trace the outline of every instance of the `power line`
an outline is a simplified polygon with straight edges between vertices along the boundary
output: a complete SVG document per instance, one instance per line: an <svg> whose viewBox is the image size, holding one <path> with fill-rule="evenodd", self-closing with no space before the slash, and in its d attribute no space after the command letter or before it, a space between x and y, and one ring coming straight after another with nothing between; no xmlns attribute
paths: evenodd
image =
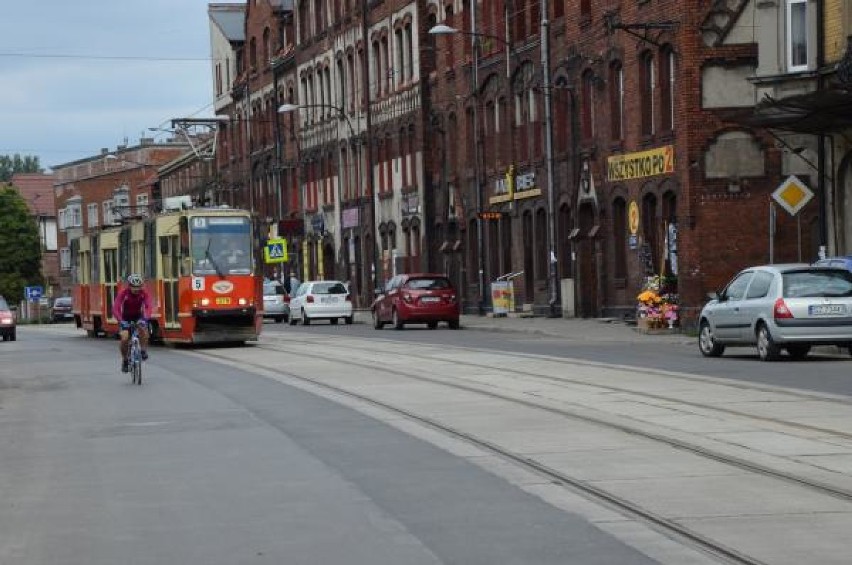
<svg viewBox="0 0 852 565"><path fill-rule="evenodd" d="M209 57L201 58L167 57L135 56L81 55L51 53L45 54L19 53L9 52L0 52L0 57L35 58L55 58L85 60L111 60L154 61L189 62L209 62L213 60Z"/></svg>

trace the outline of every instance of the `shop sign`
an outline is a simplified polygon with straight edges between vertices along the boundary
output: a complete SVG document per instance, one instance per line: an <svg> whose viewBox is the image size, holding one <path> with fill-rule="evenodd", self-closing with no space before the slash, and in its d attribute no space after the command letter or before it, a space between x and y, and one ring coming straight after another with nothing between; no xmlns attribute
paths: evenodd
<svg viewBox="0 0 852 565"><path fill-rule="evenodd" d="M489 204L497 204L505 202L539 196L541 195L541 191L536 185L536 179L534 171L529 172L515 176L513 167L509 167L504 178L495 179L494 194L489 200Z"/></svg>
<svg viewBox="0 0 852 565"><path fill-rule="evenodd" d="M342 211L342 225L343 229L355 228L360 225L360 209L356 207L354 208L347 208Z"/></svg>
<svg viewBox="0 0 852 565"><path fill-rule="evenodd" d="M281 235L295 237L300 237L304 235L304 223L302 219L284 219L279 221L278 228L278 234Z"/></svg>
<svg viewBox="0 0 852 565"><path fill-rule="evenodd" d="M420 208L419 195L416 193L411 193L409 194L403 195L401 203L401 212L403 216L410 216L420 214Z"/></svg>
<svg viewBox="0 0 852 565"><path fill-rule="evenodd" d="M674 147L669 145L663 147L637 152L611 156L607 161L607 180L612 182L629 180L674 173Z"/></svg>
<svg viewBox="0 0 852 565"><path fill-rule="evenodd" d="M502 218L502 213L498 211L485 211L479 213L480 219L487 220L498 220Z"/></svg>
<svg viewBox="0 0 852 565"><path fill-rule="evenodd" d="M628 207L628 223L629 233L635 236L638 232L640 215L639 214L639 208L637 202L632 200Z"/></svg>

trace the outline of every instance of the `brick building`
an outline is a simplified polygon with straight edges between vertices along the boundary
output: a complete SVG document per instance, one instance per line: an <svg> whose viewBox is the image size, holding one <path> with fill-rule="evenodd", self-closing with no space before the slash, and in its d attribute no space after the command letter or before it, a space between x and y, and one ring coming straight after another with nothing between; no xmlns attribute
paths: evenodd
<svg viewBox="0 0 852 565"><path fill-rule="evenodd" d="M841 213L849 214L844 163L837 164L831 191L811 163L826 160L831 144L816 142L812 131L783 136L753 118L765 93L808 92L831 61L839 62L850 16L844 3L817 4L791 0L779 3L654 0L633 3L555 0L544 4L550 12L543 18L541 0L438 0L366 2L348 0L254 1L245 6L245 29L227 41L234 51L234 81L219 90L230 118L220 135L219 172L232 179L232 201L269 217L272 227L291 230L299 276L349 278L365 300L372 281L400 269L446 271L458 285L468 311L490 308L488 283L503 276L514 279L517 308L548 311L550 267L555 264L563 315L622 316L635 313L636 296L649 276L663 275L677 293L687 322L710 292L745 265L774 261L813 260L821 244L840 251L850 237ZM778 209L771 213L771 193L791 174L819 194L794 217ZM542 71L541 21L548 22L550 85ZM553 179L548 179L547 132L552 131ZM438 23L460 31L453 35L429 34ZM794 39L787 31L793 17L804 22ZM834 149L845 155L842 136L833 136ZM553 112L546 113L545 92L549 92ZM281 103L299 110L280 115ZM553 230L554 254L547 252Z"/></svg>
<svg viewBox="0 0 852 565"><path fill-rule="evenodd" d="M61 294L70 294L72 283L71 246L74 239L92 230L116 224L127 218L147 215L153 209L159 209L161 197L156 169L191 150L190 144L175 141L157 142L144 137L137 146L119 146L114 153L105 148L97 155L53 167L53 188L58 225L57 244L59 251L59 285Z"/></svg>

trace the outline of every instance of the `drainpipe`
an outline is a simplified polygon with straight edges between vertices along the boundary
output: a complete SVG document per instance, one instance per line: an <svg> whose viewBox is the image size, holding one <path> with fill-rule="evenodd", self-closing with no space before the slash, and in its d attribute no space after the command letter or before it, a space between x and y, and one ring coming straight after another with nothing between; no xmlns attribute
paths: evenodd
<svg viewBox="0 0 852 565"><path fill-rule="evenodd" d="M819 234L820 255L825 254L828 238L827 220L826 169L826 137L825 133L821 132L818 135L818 154L817 158L818 174ZM824 87L824 81L822 71L825 61L825 51L824 46L825 34L824 23L825 13L824 2L820 1L816 3L817 19L817 31L816 35L817 47L817 91L822 91Z"/></svg>

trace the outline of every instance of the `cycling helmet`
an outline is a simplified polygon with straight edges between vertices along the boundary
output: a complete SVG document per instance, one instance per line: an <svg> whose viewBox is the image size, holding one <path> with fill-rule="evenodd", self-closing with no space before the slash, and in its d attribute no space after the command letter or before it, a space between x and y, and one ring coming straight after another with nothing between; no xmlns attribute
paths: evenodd
<svg viewBox="0 0 852 565"><path fill-rule="evenodd" d="M127 282L130 287L137 288L141 288L144 284L144 280L142 276L138 274L134 273L135 274L130 274L127 278Z"/></svg>

